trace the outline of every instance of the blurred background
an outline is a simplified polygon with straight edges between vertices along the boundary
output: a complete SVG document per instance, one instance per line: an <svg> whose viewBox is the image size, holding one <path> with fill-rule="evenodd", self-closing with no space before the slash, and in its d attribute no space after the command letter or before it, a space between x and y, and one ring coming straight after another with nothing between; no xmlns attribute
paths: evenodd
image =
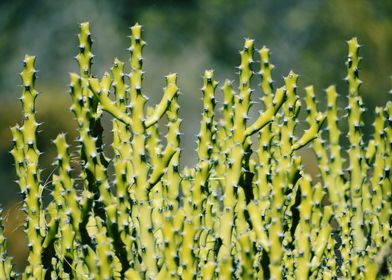
<svg viewBox="0 0 392 280"><path fill-rule="evenodd" d="M387 94L391 87L389 77L392 73L392 0L369 1L365 0L301 0L297 1L285 0L174 0L168 1L154 0L72 0L62 1L40 0L31 1L15 0L0 0L0 202L3 206L11 254L15 255L19 270L24 266L25 248L20 241L24 238L20 229L23 223L23 215L18 211L20 207L16 177L11 157L8 152L11 148L11 135L9 127L21 121L21 107L17 99L21 94L19 75L25 53L36 55L39 74L37 88L42 94L37 100L38 121L44 122L39 139L39 148L44 154L41 158L41 166L44 170L42 178L48 182L53 168L51 164L55 151L51 142L59 132L68 132L68 141L75 139L75 122L72 114L68 111L71 101L67 91L69 73L78 70L74 57L78 52L77 44L78 23L89 20L94 41L93 52L96 56L93 73L99 76L110 69L115 57L128 62L128 54L125 50L128 46L129 27L138 22L144 26L144 38L148 44L144 51L144 68L145 72L144 93L151 98L150 103L158 102L164 83L164 75L174 71L179 74L180 99L183 136L182 140L183 152L182 164L192 165L196 162L195 142L200 120L202 75L205 69L216 69L216 79L222 82L227 78L231 80L237 79L235 66L239 65L239 54L244 38L254 38L257 49L265 45L272 50L272 61L275 66L274 74L275 86L283 85L282 77L292 69L299 74L298 94L304 96L304 86L314 84L322 109L325 98L323 89L334 83L341 94L341 106L345 107L347 87L343 81L345 75L346 41L356 35L362 45L361 54L364 59L361 65L360 76L364 83L360 91L368 110L365 114L365 137L369 138L372 134L371 125L375 106L384 105L392 96ZM310 158L306 168L315 173L314 162ZM261 95L257 90L254 95L255 99ZM255 105L252 115L260 109ZM110 144L110 133L106 139Z"/></svg>

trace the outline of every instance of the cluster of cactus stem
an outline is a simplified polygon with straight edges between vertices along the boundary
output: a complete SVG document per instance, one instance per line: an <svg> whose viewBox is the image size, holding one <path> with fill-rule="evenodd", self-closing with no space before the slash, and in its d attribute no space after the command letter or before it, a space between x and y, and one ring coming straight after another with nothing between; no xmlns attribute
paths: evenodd
<svg viewBox="0 0 392 280"><path fill-rule="evenodd" d="M73 162L65 134L59 134L54 141L58 154L55 160L56 170L51 180L53 199L46 207L42 200L44 185L40 177L39 155L36 138L39 124L35 118L35 100L38 94L35 88L36 73L34 56L26 56L22 73L23 91L21 99L24 114L23 123L12 128L14 146L12 150L26 217L24 228L28 239L28 264L21 275L22 279L343 279L374 279L379 276L391 279L392 265L391 223L392 101L375 110L374 132L370 141L364 141L362 114L365 109L359 91L359 45L355 37L348 42L347 72L348 96L347 116L338 116L338 95L334 85L326 88L327 106L325 113L318 110L313 87L307 87L304 100L297 93L297 75L290 71L281 87L274 89L269 50L264 47L256 52L253 40L246 39L241 53L238 90L228 79L218 91L213 70L205 70L202 89L203 111L197 143L197 164L192 168L180 168L180 126L177 79L176 74L168 74L160 104L145 107L148 99L143 93L142 27L136 23L131 29L129 72L125 72L124 63L116 58L112 68L99 79L92 75L92 40L88 23L82 23L79 36L79 52L76 58L81 71L70 75L70 92L73 102L71 109L78 124L77 146L79 166ZM320 177L312 179L304 170L299 150L309 144L316 155ZM0 279L14 279L18 277L6 252L5 240L0 229ZM112 116L112 159L104 146L101 119L105 111ZM248 115L253 104L251 82L255 77L260 80L261 111L254 121ZM339 123L347 121L349 146L347 151L342 150ZM306 128L298 127L300 107L306 107ZM216 91L223 93L220 114L216 108ZM159 129L163 118L168 127L164 142Z"/></svg>

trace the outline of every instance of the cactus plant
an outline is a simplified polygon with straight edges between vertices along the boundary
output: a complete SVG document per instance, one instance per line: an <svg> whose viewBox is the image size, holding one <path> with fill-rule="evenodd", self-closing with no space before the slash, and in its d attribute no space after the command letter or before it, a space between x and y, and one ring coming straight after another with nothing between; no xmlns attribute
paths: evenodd
<svg viewBox="0 0 392 280"><path fill-rule="evenodd" d="M105 72L101 79L92 75L92 39L88 23L81 23L79 38L79 52L76 57L81 72L70 74L70 93L73 103L71 108L78 125L78 169L70 160L70 146L64 133L53 140L58 152L55 162L58 171L52 177L52 201L46 207L41 200L43 185L40 178L39 155L36 140L38 123L35 117L35 100L38 94L35 88L36 73L34 56L26 56L22 73L23 92L21 98L24 116L23 123L12 128L14 146L12 151L26 215L25 232L29 241L28 265L21 275L22 279L248 279L374 279L379 276L390 280L392 261L388 254L391 250L391 176L392 102L376 108L373 138L366 144L362 133L364 104L359 94L359 45L355 37L348 42L347 74L348 94L347 114L349 147L346 155L341 148L337 98L335 86L327 87L327 111L318 110L313 86L306 87L304 101L297 93L297 74L291 71L284 79L284 85L274 90L269 50L265 47L255 52L254 40L246 39L240 57L238 91L234 89L233 82L226 80L220 90L223 95L222 114L216 114L216 96L218 89L213 70L205 71L203 79L203 110L197 144L197 162L195 167L181 169L180 127L177 74L168 74L161 101L155 106L146 106L148 98L143 93L143 49L142 28L138 23L131 28L130 69L126 74L123 61L115 59L111 72ZM320 175L319 182L306 174L299 151L309 143L316 156ZM254 121L248 117L254 91L251 87L257 68L264 108ZM109 159L105 153L101 119L105 112L112 116L113 157ZM11 260L6 253L6 244L0 226L0 248L2 256L1 279L16 279ZM305 103L308 127L297 137L300 110ZM159 122L166 115L168 128L164 147L159 131ZM328 138L324 140L323 130L328 131Z"/></svg>

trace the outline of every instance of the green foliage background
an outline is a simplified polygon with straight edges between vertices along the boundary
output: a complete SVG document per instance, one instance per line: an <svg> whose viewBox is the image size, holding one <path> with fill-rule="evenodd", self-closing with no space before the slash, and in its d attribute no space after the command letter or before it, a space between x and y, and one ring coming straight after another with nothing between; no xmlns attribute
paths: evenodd
<svg viewBox="0 0 392 280"><path fill-rule="evenodd" d="M194 164L196 145L192 142L200 121L202 73L206 68L215 68L217 75L216 79L222 81L224 77L235 77L236 70L231 66L239 64L238 50L242 47L244 37L255 38L258 45L267 45L272 51L272 60L279 72L274 77L285 75L293 68L299 75L299 94L303 95L303 88L312 82L323 101L323 89L333 82L340 81L337 85L338 92L346 94L347 88L343 81L345 74L345 40L357 35L364 48L360 51L364 59L361 65L361 77L364 82L361 93L369 110L365 115L367 125L373 121L374 106L384 104L388 97L385 93L390 88L387 77L392 71L392 2L388 0L370 1L363 0L299 1L248 0L240 1L231 0L167 1L86 0L52 1L48 0L26 1L4 1L0 3L0 119L0 202L7 207L18 200L17 186L11 182L15 179L11 158L8 153L11 147L11 134L8 128L21 119L20 108L15 99L20 96L20 82L18 74L21 70L24 53L37 54L37 67L40 71L38 88L46 97L38 99L39 121L45 122L39 139L40 149L45 152L42 158L45 168L43 179L51 172L50 162L54 154L51 141L59 131L67 131L71 140L75 124L71 113L64 113L71 103L67 91L68 73L76 69L77 65L72 58L78 52L75 48L79 22L90 21L94 36L95 72L101 75L104 69L109 68L115 55L124 61L127 55L123 48L127 42L125 26L131 26L137 21L144 25L145 39L149 45L145 49L145 63L146 77L144 89L146 94L152 97L152 102L158 101L163 83L163 76L170 72L179 72L179 86L183 95L180 99L184 135L182 144L184 149L183 163ZM284 81L278 80L276 84L281 85Z"/></svg>

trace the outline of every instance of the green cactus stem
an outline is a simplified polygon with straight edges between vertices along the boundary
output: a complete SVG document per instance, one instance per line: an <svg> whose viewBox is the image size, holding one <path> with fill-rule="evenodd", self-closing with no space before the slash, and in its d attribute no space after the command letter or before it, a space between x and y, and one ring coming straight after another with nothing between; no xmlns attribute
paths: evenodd
<svg viewBox="0 0 392 280"><path fill-rule="evenodd" d="M205 70L203 78L200 131L197 137L197 163L192 167L181 167L181 123L177 74L167 75L160 102L151 106L144 94L143 50L142 27L138 23L131 28L129 66L116 58L111 69L100 77L93 75L92 37L87 23L81 23L79 38L79 52L76 57L80 72L70 74L71 109L78 125L77 147L69 145L63 132L52 141L58 151L54 161L55 169L44 186L40 179L35 102L38 93L35 88L36 73L34 56L26 56L22 73L22 92L23 122L11 128L14 144L11 153L14 158L17 180L23 199L23 209L26 215L25 230L29 248L27 266L21 274L22 279L297 279L390 279L392 269L391 250L391 225L392 101L375 108L374 133L369 138L362 129L365 106L359 93L359 45L356 37L348 41L347 75L348 93L347 116L339 115L339 98L335 85L325 89L327 104L325 112L319 108L313 86L305 87L305 98L297 87L298 75L292 71L281 81L282 85L274 90L269 49L264 47L256 51L254 40L246 39L240 54L238 89L234 90L236 82L226 80L220 89L213 70ZM18 279L8 253L0 220L0 279ZM261 104L259 114L251 120L250 108L254 103L252 84L256 67L260 78ZM111 117L113 141L105 148L101 120L105 113ZM309 145L314 153L319 174L309 174L304 166L310 159L301 152ZM349 147L346 153L340 139L343 131L340 121L347 121ZM51 201L45 206L41 198L44 187L51 190ZM222 104L216 101L216 94L221 94ZM304 105L306 110L304 120L300 111Z"/></svg>

